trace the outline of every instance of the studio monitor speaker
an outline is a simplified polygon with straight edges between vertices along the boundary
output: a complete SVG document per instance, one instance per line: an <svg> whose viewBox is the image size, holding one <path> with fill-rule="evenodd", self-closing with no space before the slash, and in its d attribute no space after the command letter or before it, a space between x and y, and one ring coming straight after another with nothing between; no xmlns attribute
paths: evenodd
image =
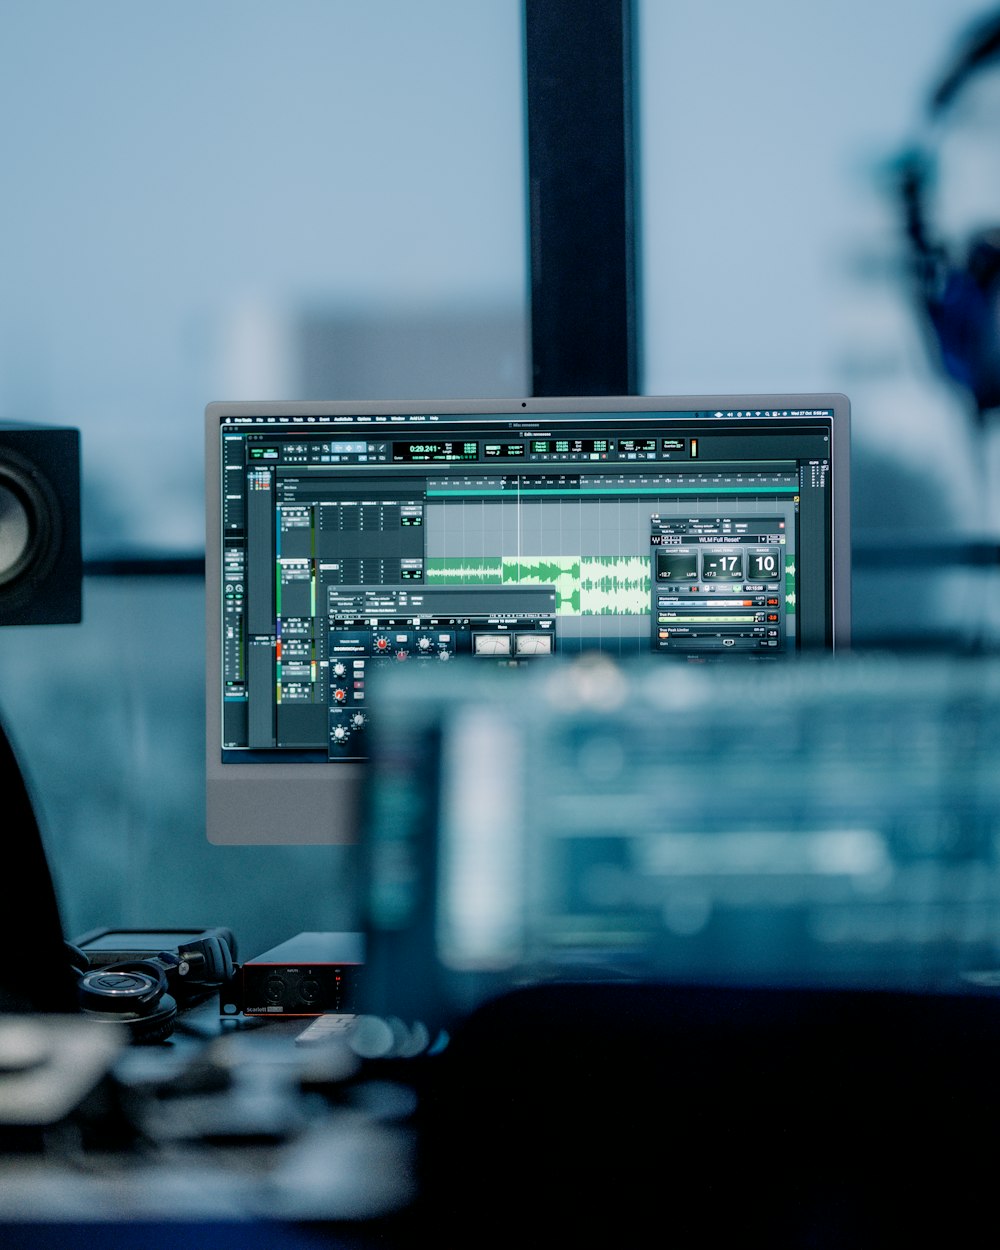
<svg viewBox="0 0 1000 1250"><path fill-rule="evenodd" d="M11 422L0 422L0 626L75 623L82 618L82 567L80 525L80 477L79 430Z"/></svg>

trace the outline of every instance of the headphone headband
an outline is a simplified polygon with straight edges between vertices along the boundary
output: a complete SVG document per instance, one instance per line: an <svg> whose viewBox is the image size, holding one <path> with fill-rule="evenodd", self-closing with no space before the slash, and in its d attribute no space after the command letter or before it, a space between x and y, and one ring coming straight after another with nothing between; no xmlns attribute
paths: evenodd
<svg viewBox="0 0 1000 1250"><path fill-rule="evenodd" d="M1000 12L996 12L974 23L967 31L953 62L930 95L928 107L931 117L937 116L947 108L968 79L981 69L987 67L1000 58Z"/></svg>
<svg viewBox="0 0 1000 1250"><path fill-rule="evenodd" d="M953 255L931 228L925 202L934 167L930 150L917 148L906 153L897 164L897 184L906 238L910 246L912 279L941 368L971 396L978 417L1000 407L1000 231L988 230L967 241L965 255ZM926 109L931 121L939 120L971 77L1000 62L1000 9L970 26L950 65L928 97Z"/></svg>

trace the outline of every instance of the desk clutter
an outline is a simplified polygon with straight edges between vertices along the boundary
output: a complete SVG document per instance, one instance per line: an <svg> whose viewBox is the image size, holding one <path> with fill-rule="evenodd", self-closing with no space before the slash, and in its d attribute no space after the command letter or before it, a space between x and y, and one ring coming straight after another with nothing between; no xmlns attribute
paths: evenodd
<svg viewBox="0 0 1000 1250"><path fill-rule="evenodd" d="M19 1243L41 1222L77 1226L103 1221L125 1228L166 1220L269 1226L314 1222L379 1227L415 1200L415 1083L423 1060L443 1043L422 1026L336 1009L354 996L364 948L360 935L304 933L240 964L235 936L229 929L94 930L68 945L79 981L79 1013L0 1014L0 1230L9 1225ZM284 1011L288 994L306 995L298 1010ZM341 989L345 966L353 975ZM258 1013L257 990L266 1000Z"/></svg>
<svg viewBox="0 0 1000 1250"><path fill-rule="evenodd" d="M103 1221L129 1225L152 1221L333 1222L378 1221L407 1206L414 1197L413 1089L396 1080L393 1048L400 1041L385 1022L360 1022L317 1045L295 1045L301 1025L223 1022L213 1001L182 1011L171 1039L155 1045L131 1045L126 1028L61 1016L0 1017L0 1225Z"/></svg>

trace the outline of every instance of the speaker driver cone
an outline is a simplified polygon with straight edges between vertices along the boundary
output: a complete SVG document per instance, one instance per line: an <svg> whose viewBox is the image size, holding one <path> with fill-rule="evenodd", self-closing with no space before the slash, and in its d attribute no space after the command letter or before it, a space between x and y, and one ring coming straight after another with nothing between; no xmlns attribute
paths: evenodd
<svg viewBox="0 0 1000 1250"><path fill-rule="evenodd" d="M0 587L10 588L21 579L35 581L45 577L54 562L59 547L59 516L58 505L46 483L33 473L30 465L18 463L21 459L8 450L4 464L0 464Z"/></svg>

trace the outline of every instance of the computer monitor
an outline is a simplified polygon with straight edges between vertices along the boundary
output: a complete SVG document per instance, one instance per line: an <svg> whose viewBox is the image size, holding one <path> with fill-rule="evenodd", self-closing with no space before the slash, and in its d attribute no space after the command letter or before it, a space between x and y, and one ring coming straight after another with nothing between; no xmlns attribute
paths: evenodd
<svg viewBox="0 0 1000 1250"><path fill-rule="evenodd" d="M847 647L850 633L849 401L839 394L526 398L439 402L216 402L206 408L207 835L217 843L346 843L356 841L371 718L379 714L369 698L373 671L402 663L434 665L458 658L512 669L591 651L672 661L773 663Z"/></svg>

